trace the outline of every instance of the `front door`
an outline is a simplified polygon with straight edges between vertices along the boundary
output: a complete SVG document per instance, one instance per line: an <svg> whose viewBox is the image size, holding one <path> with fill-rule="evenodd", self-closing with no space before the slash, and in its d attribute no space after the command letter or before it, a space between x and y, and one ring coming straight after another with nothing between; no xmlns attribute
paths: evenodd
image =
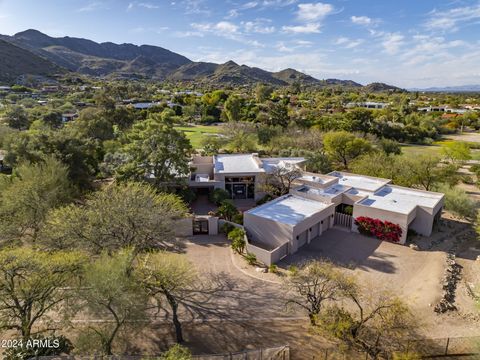
<svg viewBox="0 0 480 360"><path fill-rule="evenodd" d="M204 219L195 219L193 225L193 233L194 235L207 234L209 233L208 220Z"/></svg>
<svg viewBox="0 0 480 360"><path fill-rule="evenodd" d="M246 189L246 185L244 184L233 184L233 198L236 199L245 199L247 198Z"/></svg>

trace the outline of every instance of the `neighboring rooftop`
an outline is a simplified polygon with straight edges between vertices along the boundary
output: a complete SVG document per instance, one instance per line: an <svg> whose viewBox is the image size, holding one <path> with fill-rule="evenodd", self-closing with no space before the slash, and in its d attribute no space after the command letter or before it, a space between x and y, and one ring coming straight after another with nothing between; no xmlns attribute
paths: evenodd
<svg viewBox="0 0 480 360"><path fill-rule="evenodd" d="M359 204L380 209L404 214L408 214L418 206L433 209L443 197L443 194L412 189L388 185L373 194L369 195L366 199L360 201Z"/></svg>
<svg viewBox="0 0 480 360"><path fill-rule="evenodd" d="M334 205L290 195L286 195L277 199L255 208L248 211L251 214L278 222L294 226L302 221L318 212Z"/></svg>
<svg viewBox="0 0 480 360"><path fill-rule="evenodd" d="M328 175L337 177L339 179L338 183L347 186L362 190L373 192L377 191L385 185L391 182L391 180L379 178L377 178L347 173L334 171L328 174Z"/></svg>
<svg viewBox="0 0 480 360"><path fill-rule="evenodd" d="M305 158L301 157L287 157L289 158L284 157L282 158L262 158L260 159L266 172L270 172L274 170L279 167L293 168L296 165L303 164L301 163L305 162Z"/></svg>
<svg viewBox="0 0 480 360"><path fill-rule="evenodd" d="M218 155L214 156L214 171L217 173L258 173L265 171L260 167L255 158L255 155L251 154L228 154L224 155Z"/></svg>

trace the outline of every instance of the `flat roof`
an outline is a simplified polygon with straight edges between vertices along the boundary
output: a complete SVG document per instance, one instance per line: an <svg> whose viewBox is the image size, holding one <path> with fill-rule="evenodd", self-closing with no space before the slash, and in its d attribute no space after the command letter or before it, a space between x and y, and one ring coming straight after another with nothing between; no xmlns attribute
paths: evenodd
<svg viewBox="0 0 480 360"><path fill-rule="evenodd" d="M350 187L343 185L339 184L335 184L325 189L319 188L313 188L309 186L305 185L298 188L295 190L297 191L309 194L323 196L331 198L343 193L348 190L350 189Z"/></svg>
<svg viewBox="0 0 480 360"><path fill-rule="evenodd" d="M305 219L333 205L292 195L287 195L247 211L247 213L293 226L301 222Z"/></svg>
<svg viewBox="0 0 480 360"><path fill-rule="evenodd" d="M278 167L288 167L293 165L297 165L303 163L306 159L302 157L281 157L277 158L259 158L262 163L265 170L265 171L269 172L274 170Z"/></svg>
<svg viewBox="0 0 480 360"><path fill-rule="evenodd" d="M374 192L378 190L391 181L387 179L376 178L365 176L334 171L328 174L328 175L337 177L339 179L338 183L347 186L363 190Z"/></svg>
<svg viewBox="0 0 480 360"><path fill-rule="evenodd" d="M383 188L359 202L362 205L403 214L408 214L418 206L433 209L443 197L443 194L412 189L388 185L383 187Z"/></svg>
<svg viewBox="0 0 480 360"><path fill-rule="evenodd" d="M223 154L214 156L214 169L216 173L257 173L264 172L264 168L263 170L254 159L254 156L251 154Z"/></svg>

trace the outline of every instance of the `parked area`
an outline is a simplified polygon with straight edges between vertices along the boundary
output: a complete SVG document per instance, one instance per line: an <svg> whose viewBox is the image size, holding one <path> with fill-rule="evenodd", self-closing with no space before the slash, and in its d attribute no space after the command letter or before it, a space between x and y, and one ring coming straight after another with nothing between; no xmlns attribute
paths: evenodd
<svg viewBox="0 0 480 360"><path fill-rule="evenodd" d="M294 311L288 312L285 307L285 292L282 275L264 274L258 273L239 256L232 253L228 242L223 235L211 236L204 235L191 237L185 251L190 260L206 275L214 275L225 287L209 300L209 306L214 310L209 318L213 320L225 319L225 323L190 324L189 328L209 328L209 335L203 344L198 338L191 338L186 341L200 342L194 347L206 353L211 352L234 351L242 349L242 341L235 342L231 339L243 339L249 343L251 348L284 344L286 339L292 347L292 355L294 359L304 359L299 354L315 354L314 349L319 346L311 346L317 341L324 347L326 343L311 335L301 338L292 335L296 329L301 332L306 322L300 320L305 314ZM407 301L415 314L422 315L422 335L429 338L457 337L462 336L480 336L480 327L474 322L468 322L458 317L435 314L432 307L440 298L442 293L441 280L443 276L446 254L442 251L416 251L401 245L381 241L355 233L336 228L325 230L321 238L316 238L293 255L277 263L282 271L286 271L292 265L299 265L311 259L329 259L341 270L356 276L361 284L368 288L389 290ZM474 302L464 298L459 306L463 309L474 309ZM275 340L279 343L272 343L271 325L275 328Z"/></svg>

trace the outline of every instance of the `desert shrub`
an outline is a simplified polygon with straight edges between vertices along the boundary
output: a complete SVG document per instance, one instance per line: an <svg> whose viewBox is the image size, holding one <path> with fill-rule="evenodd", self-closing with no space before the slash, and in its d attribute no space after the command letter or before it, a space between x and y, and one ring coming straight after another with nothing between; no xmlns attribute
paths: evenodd
<svg viewBox="0 0 480 360"><path fill-rule="evenodd" d="M239 212L239 213L233 216L232 218L232 222L233 222L237 224L243 225L243 218L244 218L242 213Z"/></svg>
<svg viewBox="0 0 480 360"><path fill-rule="evenodd" d="M268 268L268 272L273 273L277 273L278 271L278 266L274 264L271 264Z"/></svg>
<svg viewBox="0 0 480 360"><path fill-rule="evenodd" d="M230 194L225 190L221 189L214 189L213 192L210 193L209 199L210 201L218 206L221 205L221 204L223 201L231 198Z"/></svg>
<svg viewBox="0 0 480 360"><path fill-rule="evenodd" d="M244 257L249 265L255 265L257 262L256 255L252 253L247 253Z"/></svg>
<svg viewBox="0 0 480 360"><path fill-rule="evenodd" d="M231 224L226 222L220 227L220 231L223 233L228 235L235 227L235 226Z"/></svg>
<svg viewBox="0 0 480 360"><path fill-rule="evenodd" d="M298 267L294 265L290 265L288 268L288 270L290 274L290 275L294 275L298 273Z"/></svg>

